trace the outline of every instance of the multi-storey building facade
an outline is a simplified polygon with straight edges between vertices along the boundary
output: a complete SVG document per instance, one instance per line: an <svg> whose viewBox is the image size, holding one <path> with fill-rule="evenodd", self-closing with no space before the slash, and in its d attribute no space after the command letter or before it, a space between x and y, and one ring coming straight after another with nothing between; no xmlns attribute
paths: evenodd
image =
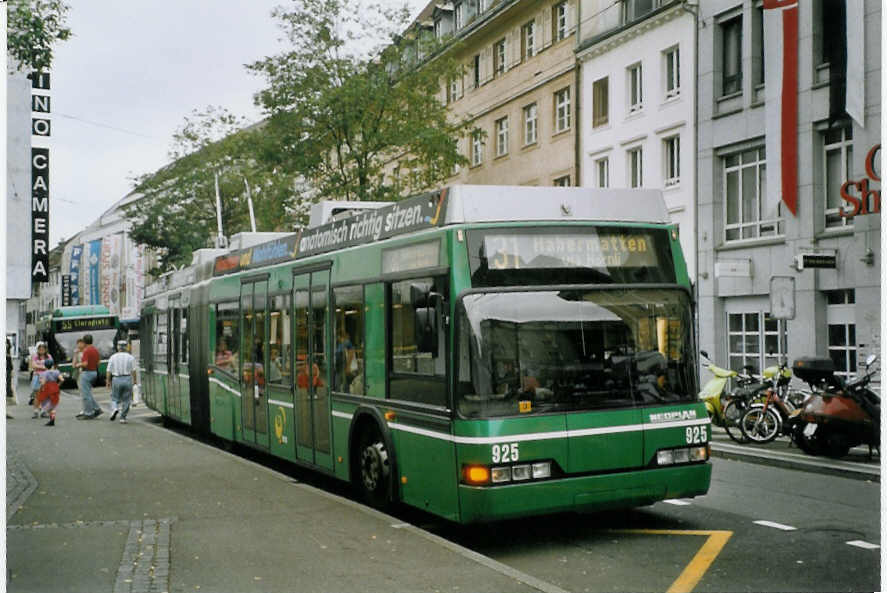
<svg viewBox="0 0 887 593"><path fill-rule="evenodd" d="M449 183L531 185L576 185L575 135L578 128L576 120L576 70L574 52L576 21L576 0L458 0L444 3L432 2L417 19L447 43L443 52L463 66L461 76L443 83L441 97L456 118L470 118L471 126L481 132L460 141L460 147L470 164L454 171Z"/></svg>
<svg viewBox="0 0 887 593"><path fill-rule="evenodd" d="M810 0L769 10L758 0L709 0L699 3L698 84L698 287L700 346L734 369L748 363L758 368L774 363L781 354L792 360L801 355L831 355L841 373L853 375L867 354L880 350L881 243L880 216L872 211L880 200L881 62L881 0ZM796 42L782 23L797 17ZM783 202L767 200L775 187L781 191ZM845 8L848 23L859 30L843 32ZM855 213L854 203L865 198L867 206ZM840 91L846 80L846 115ZM785 199L796 194L795 212Z"/></svg>
<svg viewBox="0 0 887 593"><path fill-rule="evenodd" d="M683 248L691 275L695 270L695 46L695 14L681 0L581 0L579 7L576 57L579 65L580 97L578 132L580 184L587 187L638 187L662 189L671 219L678 224Z"/></svg>

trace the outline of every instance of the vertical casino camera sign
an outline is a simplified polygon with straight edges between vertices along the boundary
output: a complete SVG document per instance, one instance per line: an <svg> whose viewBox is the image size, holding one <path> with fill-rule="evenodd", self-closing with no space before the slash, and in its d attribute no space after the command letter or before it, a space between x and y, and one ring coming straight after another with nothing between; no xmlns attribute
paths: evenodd
<svg viewBox="0 0 887 593"><path fill-rule="evenodd" d="M49 279L49 147L32 146L31 151L31 200L32 206L31 229L31 271L32 283L47 283ZM42 72L33 72L31 76L32 86L32 135L38 138L48 138L50 134L50 121L48 117L50 110L50 96L46 94L50 89L50 74Z"/></svg>

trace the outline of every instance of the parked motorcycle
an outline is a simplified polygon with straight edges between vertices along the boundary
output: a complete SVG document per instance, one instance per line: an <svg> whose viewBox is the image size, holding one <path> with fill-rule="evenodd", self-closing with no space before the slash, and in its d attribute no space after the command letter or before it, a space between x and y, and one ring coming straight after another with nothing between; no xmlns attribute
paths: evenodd
<svg viewBox="0 0 887 593"><path fill-rule="evenodd" d="M768 385L764 401L750 404L739 421L739 427L744 437L755 443L761 444L769 442L781 435L792 436L797 397L788 387L793 373L784 362L779 365L768 367L761 373Z"/></svg>
<svg viewBox="0 0 887 593"><path fill-rule="evenodd" d="M793 438L800 448L810 454L839 458L845 456L851 447L864 444L869 446L869 456L874 448L880 450L880 397L868 387L875 372L872 368L877 359L877 355L870 355L865 361L865 373L854 381L846 383L835 374L835 367L831 358L817 357L803 357L794 362L795 374L814 388L814 394L796 415L797 419L793 427Z"/></svg>
<svg viewBox="0 0 887 593"><path fill-rule="evenodd" d="M699 394L699 398L704 402L709 416L713 424L724 428L730 438L739 443L744 443L748 440L742 433L739 427L738 422L751 401L765 389L766 385L758 380L751 372L751 367L745 367L742 373L719 367L712 362L705 350L699 352L709 363L706 368L714 375L703 387ZM736 390L732 393L726 391L727 382L732 378L736 380Z"/></svg>

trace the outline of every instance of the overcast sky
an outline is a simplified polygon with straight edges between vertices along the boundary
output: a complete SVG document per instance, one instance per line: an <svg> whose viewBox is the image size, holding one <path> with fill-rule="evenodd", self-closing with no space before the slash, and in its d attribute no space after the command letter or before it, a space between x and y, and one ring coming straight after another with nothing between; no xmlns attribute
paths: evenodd
<svg viewBox="0 0 887 593"><path fill-rule="evenodd" d="M79 232L132 189L131 177L156 170L167 163L172 135L192 111L214 104L256 122L262 116L253 104L252 95L260 89L265 79L249 74L243 65L285 49L278 40L280 32L270 14L272 7L285 4L287 0L154 0L150 2L117 2L110 0L70 0L69 25L74 35L56 47L52 72L52 136L50 140L50 239L53 246ZM407 2L415 16L428 0L390 0L395 7Z"/></svg>

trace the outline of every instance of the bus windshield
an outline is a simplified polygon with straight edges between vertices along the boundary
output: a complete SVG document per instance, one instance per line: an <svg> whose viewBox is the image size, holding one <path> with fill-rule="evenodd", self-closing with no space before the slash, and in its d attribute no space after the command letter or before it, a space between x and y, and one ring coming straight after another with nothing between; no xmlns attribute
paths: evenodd
<svg viewBox="0 0 887 593"><path fill-rule="evenodd" d="M691 309L688 296L680 290L662 289L588 290L505 292L466 295L459 312L457 348L458 382L456 408L462 416L472 418L617 408L694 401L696 390Z"/></svg>
<svg viewBox="0 0 887 593"><path fill-rule="evenodd" d="M50 351L54 351L58 359L55 363L69 363L76 346L76 341L83 337L84 333L80 332L52 333L52 338L55 343L55 348ZM99 330L92 330L93 344L99 352L101 360L107 359L114 353L115 341L117 334L117 329L101 329Z"/></svg>

